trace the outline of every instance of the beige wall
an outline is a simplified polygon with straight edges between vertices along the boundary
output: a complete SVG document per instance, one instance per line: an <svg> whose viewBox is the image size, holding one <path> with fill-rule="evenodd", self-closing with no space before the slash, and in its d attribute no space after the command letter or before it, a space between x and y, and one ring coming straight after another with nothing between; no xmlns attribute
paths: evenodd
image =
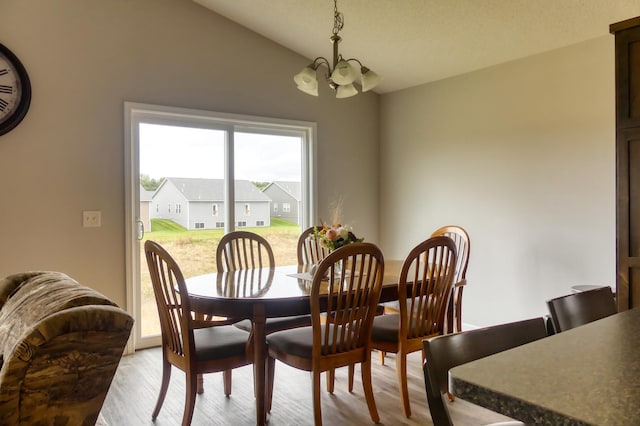
<svg viewBox="0 0 640 426"><path fill-rule="evenodd" d="M547 313L545 299L567 293L572 284L615 284L615 142L613 37L607 36L566 48L434 83L381 96L381 242L388 257L400 257L438 226L459 223L470 232L472 247L467 288L464 295L463 322L475 325L488 325Z"/></svg>
<svg viewBox="0 0 640 426"><path fill-rule="evenodd" d="M344 221L352 222L366 239L376 242L378 229L378 96L372 93L337 101L323 85L318 99L297 91L291 77L309 61L187 0L3 0L0 16L0 41L18 55L30 74L33 90L32 108L20 126L0 138L0 178L4 188L0 220L2 224L0 251L0 276L24 270L60 270L108 295L124 307L125 303L124 162L123 135L123 102L128 101L317 122L318 198L320 217L329 217L325 206L340 195L344 195ZM82 210L102 210L102 228L82 228Z"/></svg>

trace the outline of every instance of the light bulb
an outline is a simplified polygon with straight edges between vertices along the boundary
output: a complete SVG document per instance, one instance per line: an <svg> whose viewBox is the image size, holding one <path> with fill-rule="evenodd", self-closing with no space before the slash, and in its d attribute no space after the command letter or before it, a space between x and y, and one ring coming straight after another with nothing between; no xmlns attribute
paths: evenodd
<svg viewBox="0 0 640 426"><path fill-rule="evenodd" d="M352 84L348 84L346 85L342 85L337 88L336 98L345 98L353 96L357 94L358 92L354 85Z"/></svg>
<svg viewBox="0 0 640 426"><path fill-rule="evenodd" d="M366 67L362 66L361 69L362 78L361 79L362 87L362 91L365 92L372 89L379 84L382 79L380 76Z"/></svg>
<svg viewBox="0 0 640 426"><path fill-rule="evenodd" d="M316 71L312 66L308 66L304 68L304 69L294 76L294 80L299 87L304 87L304 88L313 90L315 88L317 91L317 84L318 86Z"/></svg>
<svg viewBox="0 0 640 426"><path fill-rule="evenodd" d="M356 73L352 66L345 60L340 60L336 65L334 70L331 76L331 80L337 84L342 85L346 85L350 84L354 82L356 77Z"/></svg>

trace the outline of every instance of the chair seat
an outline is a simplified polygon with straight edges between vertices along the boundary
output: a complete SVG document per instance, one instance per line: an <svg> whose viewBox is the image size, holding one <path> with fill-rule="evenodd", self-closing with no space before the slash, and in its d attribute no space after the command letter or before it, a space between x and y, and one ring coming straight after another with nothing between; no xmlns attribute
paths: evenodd
<svg viewBox="0 0 640 426"><path fill-rule="evenodd" d="M373 321L372 334L372 341L380 341L397 342L398 338L400 323L400 318L399 314L388 314L384 315L380 315L375 317Z"/></svg>
<svg viewBox="0 0 640 426"><path fill-rule="evenodd" d="M199 329L194 329L194 342L196 349L196 357L198 361L228 358L238 355L242 355L246 352L246 348L249 335L243 331L236 328L233 326L230 325L226 326L218 326Z"/></svg>
<svg viewBox="0 0 640 426"><path fill-rule="evenodd" d="M297 356L304 358L311 359L312 355L313 339L313 330L310 326L275 332L267 336L266 340L270 348L271 348Z"/></svg>
<svg viewBox="0 0 640 426"><path fill-rule="evenodd" d="M313 328L310 326L276 332L267 336L266 340L270 348L304 358L308 359L312 359L313 339ZM329 325L331 334L342 327L339 326ZM321 334L324 336L326 325L321 325Z"/></svg>
<svg viewBox="0 0 640 426"><path fill-rule="evenodd" d="M274 332L286 330L299 327L306 327L311 326L311 319L310 315L302 315L298 316L294 316L270 318L267 319L265 325L265 334L270 334ZM252 324L250 320L243 320L233 324L236 327L247 332L251 332L252 328Z"/></svg>

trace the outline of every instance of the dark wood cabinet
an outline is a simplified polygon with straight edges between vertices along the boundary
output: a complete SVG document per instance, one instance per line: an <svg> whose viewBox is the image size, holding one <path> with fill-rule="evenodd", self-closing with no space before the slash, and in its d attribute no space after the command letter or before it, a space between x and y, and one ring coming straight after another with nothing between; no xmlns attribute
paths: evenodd
<svg viewBox="0 0 640 426"><path fill-rule="evenodd" d="M618 308L620 312L640 305L640 16L610 25L610 31L615 37L616 155L616 200L617 277L616 282Z"/></svg>

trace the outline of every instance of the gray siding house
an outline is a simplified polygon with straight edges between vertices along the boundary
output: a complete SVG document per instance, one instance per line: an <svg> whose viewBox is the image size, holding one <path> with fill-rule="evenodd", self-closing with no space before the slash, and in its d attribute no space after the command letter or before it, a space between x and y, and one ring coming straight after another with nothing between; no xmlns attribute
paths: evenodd
<svg viewBox="0 0 640 426"><path fill-rule="evenodd" d="M166 178L156 191L151 204L150 214L151 218L170 219L188 229L205 229L224 228L226 219L224 196L224 179L183 178ZM270 199L248 180L236 180L235 189L235 228L270 226Z"/></svg>
<svg viewBox="0 0 640 426"><path fill-rule="evenodd" d="M301 182L281 181L274 181L262 190L271 200L271 216L281 218L297 224L301 223L300 213L301 195Z"/></svg>

